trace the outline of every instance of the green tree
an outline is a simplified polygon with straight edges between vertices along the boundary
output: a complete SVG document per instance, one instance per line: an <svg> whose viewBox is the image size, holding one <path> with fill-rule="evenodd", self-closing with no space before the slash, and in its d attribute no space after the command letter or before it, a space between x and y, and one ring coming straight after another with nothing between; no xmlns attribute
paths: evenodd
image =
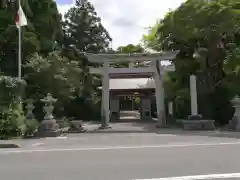
<svg viewBox="0 0 240 180"><path fill-rule="evenodd" d="M101 85L100 77L89 75L89 66L95 66L95 64L89 63L83 52L88 52L95 53L104 52L109 49L108 45L111 39L108 33L101 23L100 19L97 15L92 4L86 0L82 1L77 1L75 6L67 12L62 20L54 0L43 0L39 1L33 0L22 0L22 6L28 21L28 25L22 28L22 56L24 72L23 76L27 83L26 90L26 97L34 100L36 106L35 112L39 120L42 120L42 103L38 100L44 97L47 93L51 93L58 99L55 109L55 113L58 117L63 116L70 116L79 119L100 119L100 92L96 88ZM7 75L6 79L12 80L9 76L17 76L18 34L14 19L17 13L18 7L17 1L2 0L0 3L0 70L3 75ZM9 118L14 120L10 122L15 123L14 118L16 115L21 114L24 120L24 115L20 108L16 108L8 105L6 109L7 115L4 121L0 121L1 131L6 135L11 131L18 128L19 124L9 124ZM5 79L5 76L0 77ZM28 123L25 128L28 128Z"/></svg>
<svg viewBox="0 0 240 180"><path fill-rule="evenodd" d="M117 53L140 53L144 52L144 48L139 44L137 45L129 44L125 46L121 46L117 48Z"/></svg>
<svg viewBox="0 0 240 180"><path fill-rule="evenodd" d="M45 57L40 55L36 53L30 56L27 60L25 67L26 74L24 78L25 78L28 84L26 91L28 98L39 100L45 97L46 93L50 93L58 99L56 106L56 111L57 115L64 115L64 109L69 101L75 98L75 97L81 90L83 86L81 81L79 80L82 70L79 66L79 62L75 61L70 61L66 58L60 55L60 52L53 52Z"/></svg>
<svg viewBox="0 0 240 180"><path fill-rule="evenodd" d="M226 79L224 82L226 86L230 89L231 93L233 96L237 94L238 95L240 95L240 88L238 80L239 80L240 76L240 70L239 72L240 66L240 32L239 34L235 36L233 43L230 43L228 46L227 55L224 61L224 70L226 74Z"/></svg>
<svg viewBox="0 0 240 180"><path fill-rule="evenodd" d="M188 0L177 9L168 13L165 17L154 26L150 32L150 34L144 37L145 45L156 50L180 50L180 53L174 63L177 71L172 76L172 81L175 81L179 89L188 88L189 84L189 74L197 74L201 89L199 89L201 100L203 99L207 102L201 102L200 100L201 107L208 107L203 111L204 115L215 119L222 123L231 118L231 110L227 111L226 109L230 109L228 90L224 86L223 80L225 76L225 72L223 70L223 63L226 58L229 43L235 41L235 37L239 32L239 12L239 2L232 0L220 0L210 1ZM197 52L200 58L193 58L193 54Z"/></svg>
<svg viewBox="0 0 240 180"><path fill-rule="evenodd" d="M107 31L101 23L101 19L98 17L92 4L87 0L77 0L75 6L71 8L70 9L64 16L65 20L63 24L64 26L64 35L65 35L64 39L64 43L63 43L65 47L73 46L79 50L81 51L95 53L101 52L105 52L107 49L111 40L111 39Z"/></svg>
<svg viewBox="0 0 240 180"><path fill-rule="evenodd" d="M72 107L68 109L69 114L78 118L84 119L93 118L94 115L100 115L100 102L101 98L99 97L100 93L97 89L98 86L101 86L101 80L98 76L94 76L89 74L89 66L95 66L95 64L89 63L83 52L94 53L102 53L106 52L109 48L109 44L111 41L111 37L107 31L101 23L101 19L98 17L93 5L89 1L85 0L77 0L75 6L69 9L69 10L64 16L63 27L64 33L64 37L62 41L61 41L63 49L62 50L62 55L66 56L70 61L74 60L79 62L80 66L82 70L81 74L77 79L82 82L82 89L80 94L78 94L68 107ZM89 110L90 111L95 112L89 114ZM81 109L81 111L78 110Z"/></svg>
<svg viewBox="0 0 240 180"><path fill-rule="evenodd" d="M28 25L22 28L22 58L24 63L27 56L35 52L38 52L47 54L56 48L58 42L61 38L62 31L60 21L60 16L58 12L57 7L55 2L51 0L44 0L40 1L28 0L22 0L22 7L26 16L28 21ZM0 12L0 63L1 71L7 75L16 76L17 74L17 62L18 40L18 31L15 24L15 18L17 13L18 7L18 1L3 1L1 5Z"/></svg>
<svg viewBox="0 0 240 180"><path fill-rule="evenodd" d="M132 54L133 53L142 53L146 50L139 44L135 45L131 44L129 44L125 46L121 46L117 48L117 49L114 53ZM129 62L120 62L122 63L117 63L113 64L113 67L119 67L117 68L123 67L127 67L129 66ZM138 62L134 62L134 66L140 66L140 63Z"/></svg>

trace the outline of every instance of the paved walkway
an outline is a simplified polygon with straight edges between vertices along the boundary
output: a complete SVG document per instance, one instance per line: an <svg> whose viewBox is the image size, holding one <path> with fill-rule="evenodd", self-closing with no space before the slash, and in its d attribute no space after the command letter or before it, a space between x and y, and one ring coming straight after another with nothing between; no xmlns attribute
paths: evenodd
<svg viewBox="0 0 240 180"><path fill-rule="evenodd" d="M215 137L221 137L236 138L240 138L240 132L228 131L224 130L204 131L188 131L178 128L156 128L157 123L154 121L149 122L145 121L130 121L128 122L122 122L110 123L110 129L103 129L105 130L99 129L100 124L96 123L85 123L84 126L87 130L88 131L84 133L153 133L165 135L169 134L176 135L186 136L191 135Z"/></svg>
<svg viewBox="0 0 240 180"><path fill-rule="evenodd" d="M110 129L103 129L105 130L99 129L99 123L85 123L83 127L87 129L87 132L114 132L118 133L123 132L123 133L130 132L149 133L153 133L156 132L156 123L154 122L143 122L139 121L135 120L137 121L121 122L110 123Z"/></svg>
<svg viewBox="0 0 240 180"><path fill-rule="evenodd" d="M131 110L133 111L120 111L120 121L127 121L127 120L131 121L136 120L140 120L140 112L135 110Z"/></svg>

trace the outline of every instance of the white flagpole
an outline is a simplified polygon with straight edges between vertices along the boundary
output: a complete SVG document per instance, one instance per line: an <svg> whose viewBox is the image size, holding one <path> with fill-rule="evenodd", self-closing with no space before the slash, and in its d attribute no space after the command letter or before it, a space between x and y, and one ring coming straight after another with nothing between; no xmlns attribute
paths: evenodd
<svg viewBox="0 0 240 180"><path fill-rule="evenodd" d="M18 78L21 79L22 77L22 68L21 70L22 66L22 57L21 59L22 51L21 53L22 49L21 44L22 36L21 29L21 25L19 25L18 30ZM21 6L21 0L18 0L19 8L20 10Z"/></svg>

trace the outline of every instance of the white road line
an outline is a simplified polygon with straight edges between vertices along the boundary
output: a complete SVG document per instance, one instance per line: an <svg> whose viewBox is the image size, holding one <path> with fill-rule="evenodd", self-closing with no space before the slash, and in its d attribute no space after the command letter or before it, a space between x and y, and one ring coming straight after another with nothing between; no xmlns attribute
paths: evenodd
<svg viewBox="0 0 240 180"><path fill-rule="evenodd" d="M68 137L66 136L59 136L57 137L48 137L44 139L46 140L50 140L63 139L68 139Z"/></svg>
<svg viewBox="0 0 240 180"><path fill-rule="evenodd" d="M96 147L88 147L70 148L64 148L46 149L31 149L13 150L0 150L0 156L1 154L20 153L24 153L43 152L52 152L71 151L87 151L106 150L112 150L131 149L142 149L161 148L179 148L190 147L209 146L216 146L235 145L240 145L240 141L236 141L234 142L228 142L210 143L206 143L198 144L194 143L184 144L168 144L158 145L132 146L114 146Z"/></svg>
<svg viewBox="0 0 240 180"><path fill-rule="evenodd" d="M240 178L240 173L231 173L227 174L217 174L201 175L188 176L176 177L160 178L143 179L134 179L137 180L200 180L217 179L234 178Z"/></svg>
<svg viewBox="0 0 240 180"><path fill-rule="evenodd" d="M58 136L60 137L56 137L56 139L68 139L68 137L66 136Z"/></svg>
<svg viewBox="0 0 240 180"><path fill-rule="evenodd" d="M45 144L43 143L35 143L30 146L34 147L39 146Z"/></svg>

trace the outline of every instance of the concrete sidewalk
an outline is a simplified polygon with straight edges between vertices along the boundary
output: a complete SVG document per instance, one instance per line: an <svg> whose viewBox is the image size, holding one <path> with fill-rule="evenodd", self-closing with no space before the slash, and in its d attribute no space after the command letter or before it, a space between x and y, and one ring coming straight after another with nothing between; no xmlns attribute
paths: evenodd
<svg viewBox="0 0 240 180"><path fill-rule="evenodd" d="M133 135L142 137L143 134L147 135L160 136L165 137L173 135L179 137L191 137L195 138L202 137L225 138L231 138L240 139L240 132L225 131L221 130L209 131L186 131L179 128L171 129L173 128L164 128L160 129L156 128L156 123L152 122L140 122L118 123L110 123L111 128L103 130L98 128L100 124L94 123L87 122L89 123L84 123L84 128L88 129L85 133L65 134L61 137L55 138L42 138L24 139L2 140L0 140L0 148L9 148L26 147L32 144L37 144L43 140L48 139L59 139L70 138L72 137L81 139L82 138L86 139L90 138L90 139L94 136L107 136L110 138L114 136L124 135L129 136Z"/></svg>
<svg viewBox="0 0 240 180"><path fill-rule="evenodd" d="M114 123L110 123L110 129L99 129L97 128L101 125L94 123L85 123L84 126L87 130L85 133L150 133L163 134L184 135L193 135L204 136L219 137L240 138L240 132L234 131L230 131L218 129L213 131L190 131L184 130L180 128L156 128L157 123L154 121L148 122L138 121L134 121L136 122L131 122L125 123L127 122L119 123L120 122Z"/></svg>

